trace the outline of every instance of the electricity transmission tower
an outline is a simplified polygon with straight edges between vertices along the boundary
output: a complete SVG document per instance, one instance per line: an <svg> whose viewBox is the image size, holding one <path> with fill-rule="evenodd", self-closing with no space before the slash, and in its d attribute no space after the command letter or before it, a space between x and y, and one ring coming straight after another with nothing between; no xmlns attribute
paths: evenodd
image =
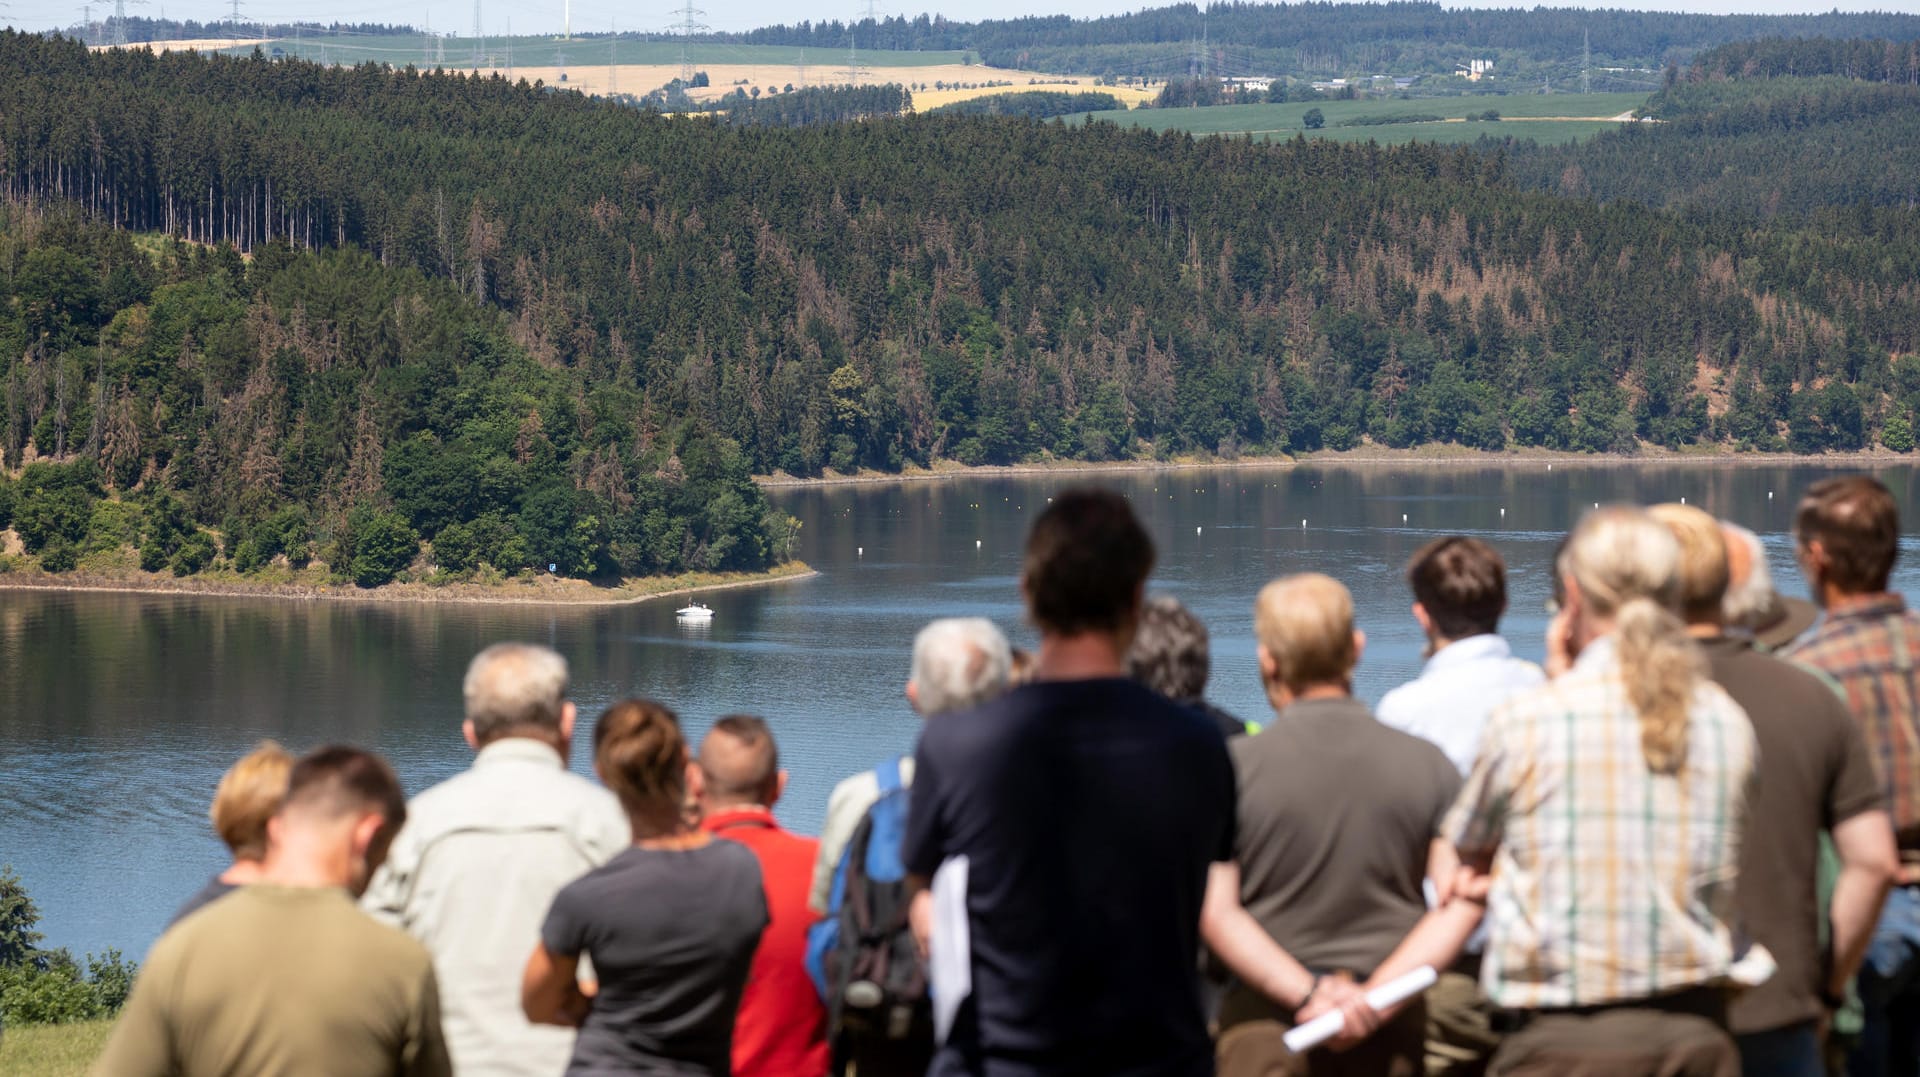
<svg viewBox="0 0 1920 1077"><path fill-rule="evenodd" d="M482 0L475 0L474 11L474 42L473 69L478 72L484 60L484 39L482 29Z"/></svg>
<svg viewBox="0 0 1920 1077"><path fill-rule="evenodd" d="M617 95L617 28L612 20L610 20L609 52L608 57L606 97L611 98Z"/></svg>
<svg viewBox="0 0 1920 1077"><path fill-rule="evenodd" d="M847 82L852 85L859 85L862 76L870 65L861 60L857 48L857 32L863 19L857 14L849 27L849 58L847 72ZM876 0L865 0L864 9L864 21L873 24L877 31L878 25L878 10Z"/></svg>
<svg viewBox="0 0 1920 1077"><path fill-rule="evenodd" d="M127 29L127 13L126 9L128 4L145 4L148 0L115 0L115 13L111 38L111 44L117 47L123 47L128 44Z"/></svg>
<svg viewBox="0 0 1920 1077"><path fill-rule="evenodd" d="M680 36L680 51L681 81L685 84L690 85L694 75L694 68L689 56L688 45L691 37L704 32L709 28L699 19L705 16L706 12L694 6L694 0L683 0L682 5L675 11L679 18L672 27Z"/></svg>
<svg viewBox="0 0 1920 1077"><path fill-rule="evenodd" d="M1590 36L1588 31L1583 30L1583 51L1581 89L1582 94L1591 94L1591 65Z"/></svg>

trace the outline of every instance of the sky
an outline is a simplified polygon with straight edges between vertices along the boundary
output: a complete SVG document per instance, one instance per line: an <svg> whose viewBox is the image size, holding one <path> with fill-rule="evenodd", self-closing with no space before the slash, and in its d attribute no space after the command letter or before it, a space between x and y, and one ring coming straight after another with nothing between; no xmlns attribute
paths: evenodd
<svg viewBox="0 0 1920 1077"><path fill-rule="evenodd" d="M392 3L346 0L334 5L316 0L241 0L242 17L267 21L328 21L438 25L470 34L473 7L455 0L398 0ZM883 17L938 12L957 19L1005 18L1040 13L1093 17L1162 5L1116 0L948 0L875 0L874 9ZM867 0L691 0L704 13L698 20L717 31L737 31L806 19L824 21L864 15ZM1582 0L1560 5L1547 0L1548 6L1625 7L1641 10L1781 14L1833 10L1871 10L1920 13L1920 0L1844 0L1817 4L1811 0L1643 0L1613 4ZM675 0L647 0L639 4L597 0L573 0L572 21L575 29L603 29L611 25L623 31L662 31L679 20ZM510 17L517 35L559 32L564 0L542 0L536 3L508 3L497 0L483 8L482 28L490 35L503 32ZM82 5L74 0L0 0L0 23L33 30L75 25L81 20ZM129 3L128 14L212 21L229 15L232 5L218 0L150 0L145 4ZM1449 7L1531 7L1544 0L1454 0ZM96 20L109 13L113 0L100 0L92 6Z"/></svg>

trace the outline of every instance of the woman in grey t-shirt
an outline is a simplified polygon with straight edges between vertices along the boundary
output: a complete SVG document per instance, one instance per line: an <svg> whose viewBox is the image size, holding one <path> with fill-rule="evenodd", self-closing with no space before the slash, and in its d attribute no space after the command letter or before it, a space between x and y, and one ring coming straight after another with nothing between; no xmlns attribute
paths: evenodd
<svg viewBox="0 0 1920 1077"><path fill-rule="evenodd" d="M646 1073L726 1076L730 1071L731 1038L736 1009L768 914L757 860L743 845L717 840L687 824L683 816L688 752L674 713L651 700L627 700L614 704L600 718L595 729L595 768L602 781L619 797L633 827L634 845L557 893L523 977L522 1003L529 1020L580 1028L568 1074ZM576 979L580 955L590 957L599 984L584 992Z"/></svg>

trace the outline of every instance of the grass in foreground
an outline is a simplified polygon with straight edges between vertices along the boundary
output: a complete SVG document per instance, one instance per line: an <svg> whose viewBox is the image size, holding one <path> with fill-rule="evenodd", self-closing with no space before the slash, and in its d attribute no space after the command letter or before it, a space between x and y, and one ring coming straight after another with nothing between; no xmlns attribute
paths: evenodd
<svg viewBox="0 0 1920 1077"><path fill-rule="evenodd" d="M0 1077L64 1077L83 1074L103 1050L112 1027L112 1021L93 1021L74 1024L10 1027L0 1034Z"/></svg>

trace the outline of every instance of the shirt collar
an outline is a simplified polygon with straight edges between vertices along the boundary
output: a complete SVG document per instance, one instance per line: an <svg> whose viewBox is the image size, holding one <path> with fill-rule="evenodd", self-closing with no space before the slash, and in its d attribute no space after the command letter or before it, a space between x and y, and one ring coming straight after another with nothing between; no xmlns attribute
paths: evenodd
<svg viewBox="0 0 1920 1077"><path fill-rule="evenodd" d="M510 761L551 766L554 770L563 769L563 761L558 751L550 744L537 738L513 736L499 739L482 747L476 756L474 764L476 768Z"/></svg>
<svg viewBox="0 0 1920 1077"><path fill-rule="evenodd" d="M1276 721L1295 721L1325 718L1346 719L1356 715L1371 718L1371 713L1364 703L1351 696L1342 696L1293 702L1276 714Z"/></svg>
<svg viewBox="0 0 1920 1077"><path fill-rule="evenodd" d="M1616 663L1615 643L1612 636L1608 635L1592 641L1583 649L1575 661L1573 669L1585 673L1595 672Z"/></svg>
<svg viewBox="0 0 1920 1077"><path fill-rule="evenodd" d="M1839 600L1826 609L1826 616L1829 621L1850 618L1865 618L1894 615L1904 612L1906 608L1903 596L1897 593L1887 592L1874 594L1850 596Z"/></svg>
<svg viewBox="0 0 1920 1077"><path fill-rule="evenodd" d="M711 833L716 833L730 828L744 826L780 830L779 824L769 809L759 806L730 808L708 814L701 821L701 828Z"/></svg>
<svg viewBox="0 0 1920 1077"><path fill-rule="evenodd" d="M1453 642L1433 654L1427 661L1425 667L1428 672L1485 660L1504 660L1512 657L1511 647L1505 639L1497 634L1487 633L1464 638Z"/></svg>

